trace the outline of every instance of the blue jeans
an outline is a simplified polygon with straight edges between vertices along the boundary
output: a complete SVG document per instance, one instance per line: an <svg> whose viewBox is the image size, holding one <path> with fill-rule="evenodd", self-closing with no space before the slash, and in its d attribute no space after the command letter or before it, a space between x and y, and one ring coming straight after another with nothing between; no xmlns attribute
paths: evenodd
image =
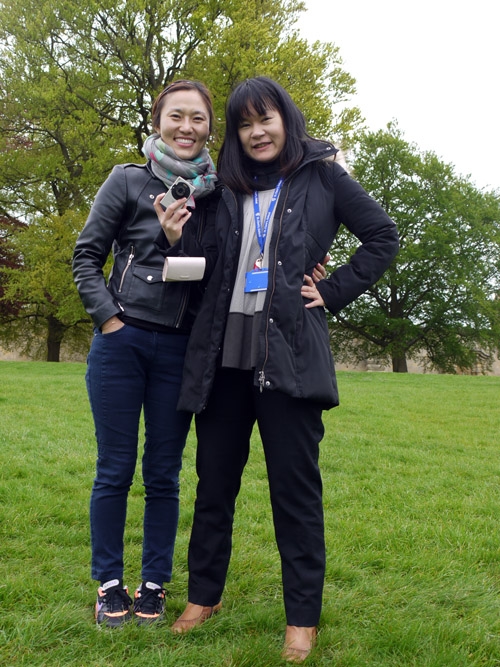
<svg viewBox="0 0 500 667"><path fill-rule="evenodd" d="M188 336L147 331L126 324L120 330L106 334L96 331L90 350L86 376L87 388L94 420L98 449L96 473L91 496L90 511L92 554L92 577L102 582L123 578L124 535L128 493L133 480L137 458L139 422L142 408L144 410L145 438L142 473L145 490L144 529L142 562L142 579L160 584L171 580L173 552L179 513L179 474L182 463L182 455L191 420L191 414L176 409Z"/></svg>

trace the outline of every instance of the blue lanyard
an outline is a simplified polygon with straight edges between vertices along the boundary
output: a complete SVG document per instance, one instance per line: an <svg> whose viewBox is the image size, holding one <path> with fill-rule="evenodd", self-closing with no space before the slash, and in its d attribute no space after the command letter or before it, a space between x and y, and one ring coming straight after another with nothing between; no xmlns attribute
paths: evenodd
<svg viewBox="0 0 500 667"><path fill-rule="evenodd" d="M256 234L262 256L263 256L265 243L271 218L272 218L282 185L283 185L283 179L280 179L275 188L265 219L263 229L261 223L261 217L258 191L254 191L253 197L254 201L254 214Z"/></svg>

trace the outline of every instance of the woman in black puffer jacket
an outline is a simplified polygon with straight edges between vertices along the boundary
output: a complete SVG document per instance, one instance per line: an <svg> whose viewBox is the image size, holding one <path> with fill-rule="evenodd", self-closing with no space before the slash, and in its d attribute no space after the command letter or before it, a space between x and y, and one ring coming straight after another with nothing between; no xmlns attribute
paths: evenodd
<svg viewBox="0 0 500 667"><path fill-rule="evenodd" d="M179 407L195 412L198 438L197 467L199 479L189 554L188 606L172 628L177 632L186 632L219 610L231 551L231 540L235 503L249 451L251 431L257 421L265 453L276 537L281 558L285 608L287 621L284 658L301 663L313 646L320 616L325 560L321 477L318 463L319 445L323 435L322 411L339 403L324 306L335 314L361 294L380 278L398 251L398 230L384 211L334 160L335 147L307 136L304 117L283 88L270 79L259 77L242 82L232 93L226 110L226 133L218 164L221 194L216 217L216 232L220 255L209 284L189 342ZM316 284L311 277L314 267L325 258L342 223L362 242L348 264L336 268L328 278Z"/></svg>

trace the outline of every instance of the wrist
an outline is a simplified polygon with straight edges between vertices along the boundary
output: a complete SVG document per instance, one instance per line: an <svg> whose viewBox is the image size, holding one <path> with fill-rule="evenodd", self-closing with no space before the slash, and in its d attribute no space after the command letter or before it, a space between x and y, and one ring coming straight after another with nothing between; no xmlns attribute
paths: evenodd
<svg viewBox="0 0 500 667"><path fill-rule="evenodd" d="M169 232L165 232L166 237L168 242L171 247L177 244L180 240L182 236L182 233L172 233L169 229Z"/></svg>
<svg viewBox="0 0 500 667"><path fill-rule="evenodd" d="M101 326L101 331L107 330L116 326L116 325L120 325L123 323L122 322L119 318L115 316L104 322Z"/></svg>

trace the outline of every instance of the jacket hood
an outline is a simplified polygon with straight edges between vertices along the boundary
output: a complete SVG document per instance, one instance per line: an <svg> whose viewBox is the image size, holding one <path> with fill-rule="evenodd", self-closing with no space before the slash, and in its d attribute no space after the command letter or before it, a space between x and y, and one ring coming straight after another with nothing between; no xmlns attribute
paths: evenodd
<svg viewBox="0 0 500 667"><path fill-rule="evenodd" d="M332 161L339 150L331 143L322 140L310 139L304 142L304 147L305 151L304 155L303 164L317 160L330 158Z"/></svg>

